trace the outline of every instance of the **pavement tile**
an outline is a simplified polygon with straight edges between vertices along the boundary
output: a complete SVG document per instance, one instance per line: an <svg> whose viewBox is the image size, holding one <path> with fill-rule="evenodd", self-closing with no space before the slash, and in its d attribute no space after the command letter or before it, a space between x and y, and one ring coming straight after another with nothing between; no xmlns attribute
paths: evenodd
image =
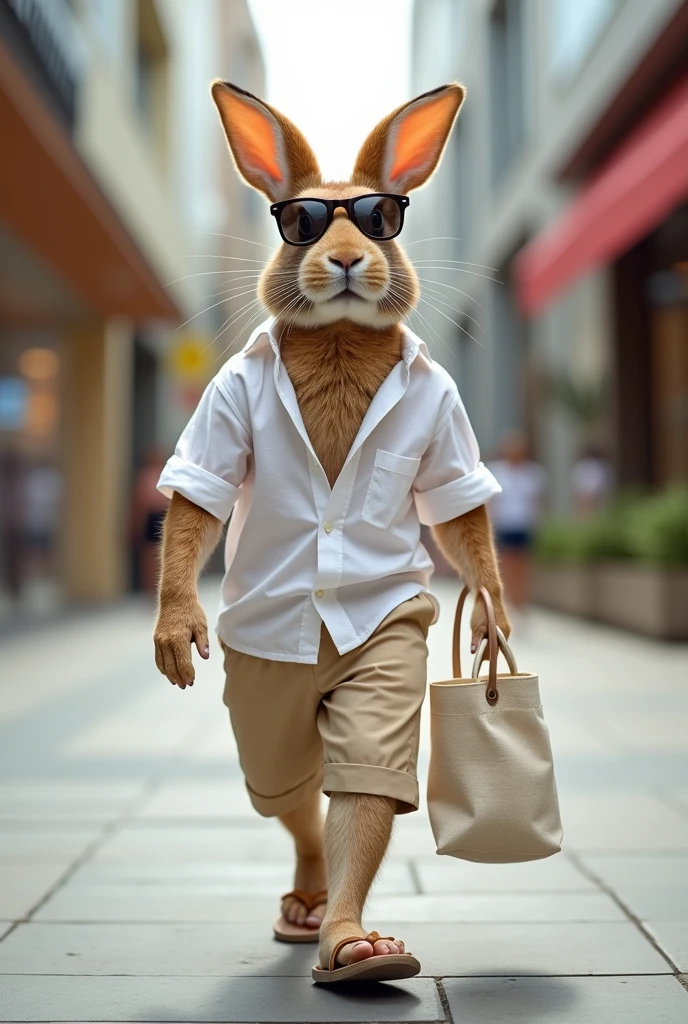
<svg viewBox="0 0 688 1024"><path fill-rule="evenodd" d="M616 890L618 895L636 916L643 920L682 921L688 923L688 887L682 888L675 886L663 888L654 887L642 888L635 888L620 886Z"/></svg>
<svg viewBox="0 0 688 1024"><path fill-rule="evenodd" d="M520 892L577 891L596 890L594 884L581 873L566 857L559 855L541 861L512 864L479 864L446 857L415 859L413 864L424 893L477 892Z"/></svg>
<svg viewBox="0 0 688 1024"><path fill-rule="evenodd" d="M64 861L57 864L0 864L0 917L14 919L25 917L31 909L52 887L66 870Z"/></svg>
<svg viewBox="0 0 688 1024"><path fill-rule="evenodd" d="M223 781L207 780L195 783L176 782L164 784L136 813L136 817L142 819L187 819L210 818L229 819L240 817L255 817L256 812L251 803L242 778Z"/></svg>
<svg viewBox="0 0 688 1024"><path fill-rule="evenodd" d="M624 855L608 854L581 854L581 862L609 886L614 889L621 887L653 887L662 888L667 886L688 888L688 854L661 855L649 853L643 854L630 852Z"/></svg>
<svg viewBox="0 0 688 1024"><path fill-rule="evenodd" d="M66 886L58 891L35 915L35 920L70 922L193 922L232 921L238 924L258 918L270 924L277 915L277 893L271 897L241 898L228 894L224 885L208 883L204 885L184 886L172 884L142 887L112 884L105 885L89 884Z"/></svg>
<svg viewBox="0 0 688 1024"><path fill-rule="evenodd" d="M4 943L0 943L0 974L42 974L168 976L297 976L310 978L310 969L318 960L317 944L284 944L272 939L273 914L270 918L255 919L240 924L225 922L142 924L131 927L127 924L62 924L32 923L20 925Z"/></svg>
<svg viewBox="0 0 688 1024"><path fill-rule="evenodd" d="M275 822L259 823L258 827L230 826L204 827L189 822L189 827L169 827L162 825L129 824L105 841L94 857L94 862L115 861L173 863L207 861L230 862L256 860L274 861L283 857L287 863L293 852L293 842L285 831Z"/></svg>
<svg viewBox="0 0 688 1024"><path fill-rule="evenodd" d="M670 974L671 969L665 960L631 923L588 923L562 922L541 924L447 923L408 923L392 922L385 919L379 922L384 934L399 935L421 962L423 976L546 976L636 974Z"/></svg>
<svg viewBox="0 0 688 1024"><path fill-rule="evenodd" d="M680 971L684 972L688 971L688 921L658 921L650 920L645 922L645 926L649 929L661 947Z"/></svg>
<svg viewBox="0 0 688 1024"><path fill-rule="evenodd" d="M436 895L402 896L375 895L370 898L366 912L368 917L404 921L479 922L550 922L623 921L625 917L613 900L605 894L597 892L566 893L557 892L544 894L489 893L440 896Z"/></svg>
<svg viewBox="0 0 688 1024"><path fill-rule="evenodd" d="M617 706L610 713L596 717L596 724L602 731L607 730L613 738L613 745L621 750L645 750L663 752L671 750L685 751L688 732L688 710L675 707L668 714L666 708L653 708L645 706L633 708L625 708Z"/></svg>
<svg viewBox="0 0 688 1024"><path fill-rule="evenodd" d="M70 888L84 884L135 886L140 893L143 887L166 885L182 890L186 887L213 885L222 886L226 893L246 895L247 889L258 895L276 896L291 888L293 867L290 859L284 857L279 862L257 861L223 863L218 861L169 863L116 861L89 861L77 870L70 881ZM413 877L408 863L398 861L385 863L375 881L373 891L377 893L411 894L416 891Z"/></svg>
<svg viewBox="0 0 688 1024"><path fill-rule="evenodd" d="M317 959L317 944L291 945L274 942L271 936L272 918L262 914L237 926L237 922L142 924L68 924L33 922L19 926L0 946L0 974L79 975L205 976L310 977L310 969ZM385 934L400 936L421 962L423 976L645 974L671 973L669 965L631 923L467 924L374 920Z"/></svg>
<svg viewBox="0 0 688 1024"><path fill-rule="evenodd" d="M61 860L68 862L81 855L87 847L99 834L101 828L95 827L87 829L81 828L68 829L48 828L13 828L3 827L0 831L0 863L12 862L55 863Z"/></svg>
<svg viewBox="0 0 688 1024"><path fill-rule="evenodd" d="M0 921L0 939L13 927L14 921Z"/></svg>
<svg viewBox="0 0 688 1024"><path fill-rule="evenodd" d="M565 795L562 801L562 816L566 847L578 850L670 850L677 849L688 850L688 820L656 798L639 793L634 795L616 794L607 796L585 795Z"/></svg>
<svg viewBox="0 0 688 1024"><path fill-rule="evenodd" d="M663 794L667 799L670 805L682 815L688 817L688 788L678 789L670 787L665 790ZM688 743L685 738L688 733L688 729L684 733L684 740L683 749L685 750Z"/></svg>
<svg viewBox="0 0 688 1024"><path fill-rule="evenodd" d="M143 782L80 781L76 780L61 781L43 780L37 781L19 781L0 784L0 819L33 819L50 820L55 818L80 819L110 820L122 813L133 803L143 790Z"/></svg>
<svg viewBox="0 0 688 1024"><path fill-rule="evenodd" d="M600 977L581 979L506 978L502 979L450 979L444 983L451 1013L455 1021L467 1024L507 1024L512 1021L553 1024L649 1024L685 1024L688 1007L688 994L674 978L644 977Z"/></svg>
<svg viewBox="0 0 688 1024"><path fill-rule="evenodd" d="M279 1021L283 1024L304 1024L330 1022L422 1022L426 1024L444 1021L445 1017L433 979L420 978L398 983L337 991L302 978L221 978L4 976L0 1020L13 1022L34 1021L200 1022L256 1024Z"/></svg>

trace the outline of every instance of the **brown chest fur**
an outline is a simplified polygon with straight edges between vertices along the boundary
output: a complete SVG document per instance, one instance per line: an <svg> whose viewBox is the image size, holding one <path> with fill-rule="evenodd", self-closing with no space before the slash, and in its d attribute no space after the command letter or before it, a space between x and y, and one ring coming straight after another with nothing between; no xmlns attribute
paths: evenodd
<svg viewBox="0 0 688 1024"><path fill-rule="evenodd" d="M401 356L401 329L396 325L382 331L373 331L348 322L307 330L294 327L281 341L281 354L293 385L307 434L332 486L337 478L373 397Z"/></svg>

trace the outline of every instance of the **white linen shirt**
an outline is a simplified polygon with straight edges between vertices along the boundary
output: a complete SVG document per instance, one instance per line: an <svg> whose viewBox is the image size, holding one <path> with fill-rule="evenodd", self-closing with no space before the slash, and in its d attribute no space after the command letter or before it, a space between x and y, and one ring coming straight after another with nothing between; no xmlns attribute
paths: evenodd
<svg viewBox="0 0 688 1024"><path fill-rule="evenodd" d="M420 539L420 523L433 525L455 518L483 504L501 489L492 474L480 463L477 443L453 379L431 358L423 342L405 328L402 357L375 394L337 480L332 488L309 440L270 320L254 331L242 352L229 359L210 383L157 484L168 497L175 491L224 522L234 509L226 539L225 566L216 632L231 649L270 660L317 664L322 621L341 655L361 645L396 606L427 589L433 564Z"/></svg>

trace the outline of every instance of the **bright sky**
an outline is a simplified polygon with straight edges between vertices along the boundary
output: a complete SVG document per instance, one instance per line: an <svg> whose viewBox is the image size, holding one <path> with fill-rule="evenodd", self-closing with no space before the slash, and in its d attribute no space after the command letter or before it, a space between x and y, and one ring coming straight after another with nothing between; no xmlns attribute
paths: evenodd
<svg viewBox="0 0 688 1024"><path fill-rule="evenodd" d="M326 178L346 178L351 171L357 151L370 129L396 106L409 99L410 34L413 0L299 0L248 0L261 42L267 75L267 100L283 112L304 132L314 151Z"/></svg>

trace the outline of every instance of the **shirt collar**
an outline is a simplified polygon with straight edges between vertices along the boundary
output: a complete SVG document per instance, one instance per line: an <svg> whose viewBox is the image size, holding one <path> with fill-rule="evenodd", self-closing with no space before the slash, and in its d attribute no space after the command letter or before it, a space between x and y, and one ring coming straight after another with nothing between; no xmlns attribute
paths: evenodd
<svg viewBox="0 0 688 1024"><path fill-rule="evenodd" d="M433 361L426 344L412 331L406 325L402 325L403 340L402 345L402 359L406 366L407 373L419 352L428 360ZM276 317L272 316L253 331L242 351L248 352L260 343L265 344L266 337L277 359L280 360L279 340L276 338L274 328L277 321Z"/></svg>

